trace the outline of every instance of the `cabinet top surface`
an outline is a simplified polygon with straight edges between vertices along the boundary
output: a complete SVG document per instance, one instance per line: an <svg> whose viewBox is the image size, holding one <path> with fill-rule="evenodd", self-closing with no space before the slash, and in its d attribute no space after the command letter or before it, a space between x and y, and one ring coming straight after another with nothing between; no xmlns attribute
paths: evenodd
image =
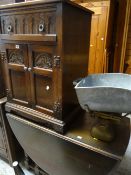
<svg viewBox="0 0 131 175"><path fill-rule="evenodd" d="M63 3L64 2L71 5L72 6L73 6L87 12L91 14L94 12L90 10L81 6L82 5L79 5L69 0L34 0L36 1L31 1L18 3L14 3L2 5L0 5L0 12L7 9L10 10L8 9L18 8L25 7L30 8L31 6L40 5L48 4L53 3L61 3L59 2Z"/></svg>

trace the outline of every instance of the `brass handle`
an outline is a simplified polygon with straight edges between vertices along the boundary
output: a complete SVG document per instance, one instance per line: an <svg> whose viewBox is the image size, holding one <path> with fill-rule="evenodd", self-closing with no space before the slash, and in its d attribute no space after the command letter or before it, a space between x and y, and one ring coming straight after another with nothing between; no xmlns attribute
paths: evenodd
<svg viewBox="0 0 131 175"><path fill-rule="evenodd" d="M24 71L27 71L28 68L25 66L24 69Z"/></svg>
<svg viewBox="0 0 131 175"><path fill-rule="evenodd" d="M45 25L43 24L39 24L39 32L43 32L45 29Z"/></svg>
<svg viewBox="0 0 131 175"><path fill-rule="evenodd" d="M9 32L13 31L12 30L12 26L10 25L8 25L7 30Z"/></svg>
<svg viewBox="0 0 131 175"><path fill-rule="evenodd" d="M29 71L31 71L33 69L29 67L28 70Z"/></svg>

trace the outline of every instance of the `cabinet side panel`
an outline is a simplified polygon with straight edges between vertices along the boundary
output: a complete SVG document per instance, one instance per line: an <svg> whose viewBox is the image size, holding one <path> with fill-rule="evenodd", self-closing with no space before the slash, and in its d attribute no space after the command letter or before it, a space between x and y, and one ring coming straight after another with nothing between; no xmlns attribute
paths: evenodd
<svg viewBox="0 0 131 175"><path fill-rule="evenodd" d="M82 10L72 6L68 4L65 4L63 10L63 50L64 54L63 67L63 84L62 82L63 88L63 116L68 115L77 105L78 107L78 103L74 87L73 86L73 81L81 77L85 77L87 75L88 65L89 49L90 37L91 17L91 13L86 12Z"/></svg>

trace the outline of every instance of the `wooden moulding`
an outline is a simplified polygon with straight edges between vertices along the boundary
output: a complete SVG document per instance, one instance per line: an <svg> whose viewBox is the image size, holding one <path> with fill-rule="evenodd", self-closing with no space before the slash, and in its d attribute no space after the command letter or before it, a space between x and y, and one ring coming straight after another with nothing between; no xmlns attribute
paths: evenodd
<svg viewBox="0 0 131 175"><path fill-rule="evenodd" d="M77 116L75 115L81 113L81 109L79 107L74 110L69 116L66 120L67 121L62 121L52 117L51 116L37 111L33 109L31 109L27 107L23 107L23 106L12 103L7 102L5 106L5 109L6 111L11 113L16 114L23 118L23 117L29 120L30 121L34 121L34 122L46 127L51 128L49 129L53 129L57 132L63 134L66 132L68 128L74 120L73 121L74 116Z"/></svg>
<svg viewBox="0 0 131 175"><path fill-rule="evenodd" d="M92 14L94 13L94 12L88 9L81 6L80 6L72 1L68 0L45 0L39 1L41 0L37 1L39 0L35 1L37 0L29 0L26 2L17 3L7 4L1 5L0 7L2 10L13 7L16 8L20 8L24 6L28 6L33 5L33 6L45 4L55 3L59 3L63 2L71 5L74 7L81 9Z"/></svg>
<svg viewBox="0 0 131 175"><path fill-rule="evenodd" d="M2 34L1 36L0 34L0 39L3 40L19 41L33 41L37 42L35 41L42 42L56 42L57 36L56 38L56 34L47 34L43 35L39 34Z"/></svg>
<svg viewBox="0 0 131 175"><path fill-rule="evenodd" d="M47 126L52 129L55 129L57 132L62 133L64 132L65 123L57 119L55 119L49 115L45 114L42 113L32 109L18 105L11 103L7 102L5 107L7 112L17 113L19 115L29 120L33 121L42 125Z"/></svg>

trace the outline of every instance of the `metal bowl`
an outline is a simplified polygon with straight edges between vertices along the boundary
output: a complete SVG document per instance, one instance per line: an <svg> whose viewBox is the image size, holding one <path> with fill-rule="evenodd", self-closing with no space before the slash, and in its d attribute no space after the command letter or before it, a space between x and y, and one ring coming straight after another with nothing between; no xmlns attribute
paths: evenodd
<svg viewBox="0 0 131 175"><path fill-rule="evenodd" d="M77 83L76 84L75 88L79 103L84 110L88 111L88 108L92 111L112 112L117 113L131 113L131 75L119 73L108 73L104 74L96 74L90 75L85 78L83 78Z"/></svg>

